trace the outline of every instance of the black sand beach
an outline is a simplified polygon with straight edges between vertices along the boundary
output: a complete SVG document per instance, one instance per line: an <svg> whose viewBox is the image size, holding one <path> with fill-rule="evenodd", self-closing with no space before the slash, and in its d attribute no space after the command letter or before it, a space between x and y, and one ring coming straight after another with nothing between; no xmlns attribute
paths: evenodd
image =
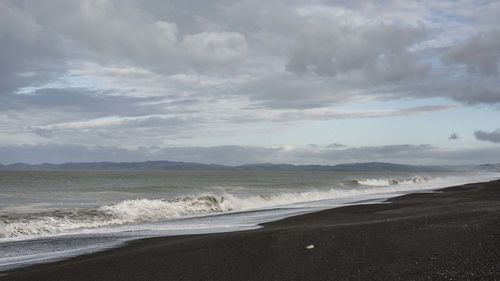
<svg viewBox="0 0 500 281"><path fill-rule="evenodd" d="M500 280L500 180L443 189L442 192L404 195L390 200L391 204L380 204L349 206L300 216L266 224L264 228L252 231L202 235L156 238L135 241L121 248L74 258L68 260L19 270L0 277L0 280L211 280ZM314 245L314 249L305 249L309 245Z"/></svg>

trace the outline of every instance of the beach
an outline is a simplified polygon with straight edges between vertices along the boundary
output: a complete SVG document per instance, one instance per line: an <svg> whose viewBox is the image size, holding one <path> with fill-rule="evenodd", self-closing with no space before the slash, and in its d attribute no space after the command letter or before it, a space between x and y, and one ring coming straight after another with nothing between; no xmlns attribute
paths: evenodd
<svg viewBox="0 0 500 281"><path fill-rule="evenodd" d="M307 214L265 224L263 228L246 231L212 234L177 236L145 239L133 241L122 247L53 263L37 265L3 273L0 280L327 280L500 280L500 181L445 188L433 193L415 193L392 198L383 203L348 206Z"/></svg>

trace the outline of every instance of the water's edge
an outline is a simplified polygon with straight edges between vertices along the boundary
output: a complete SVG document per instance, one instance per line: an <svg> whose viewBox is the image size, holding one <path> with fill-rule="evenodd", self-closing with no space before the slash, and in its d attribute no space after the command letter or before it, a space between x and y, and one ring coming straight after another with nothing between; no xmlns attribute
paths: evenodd
<svg viewBox="0 0 500 281"><path fill-rule="evenodd" d="M328 207L298 211L294 213L289 213L279 217L274 217L268 220L264 220L252 226L245 228L240 227L227 229L222 228L218 230L213 228L206 232L190 233L184 233L169 235L143 236L144 237L137 236L121 239L105 246L95 246L87 248L66 256L54 257L50 257L44 260L35 259L37 260L23 262L9 267L4 265L4 269L0 269L0 276L9 274L23 270L28 270L32 268L47 266L51 264L68 261L74 259L114 250L126 247L132 243L163 237L184 236L191 236L207 234L225 233L230 232L248 231L266 227L266 223L277 222L289 218L322 211L327 210L356 205L377 204L390 204L392 199L406 195L421 193L434 193L439 192L444 189L457 188L465 185L486 183L494 181L499 179L491 179L493 180L467 183L443 187L431 188L432 189L393 193L378 194L378 197L352 201ZM230 215L232 214L222 214L219 216Z"/></svg>

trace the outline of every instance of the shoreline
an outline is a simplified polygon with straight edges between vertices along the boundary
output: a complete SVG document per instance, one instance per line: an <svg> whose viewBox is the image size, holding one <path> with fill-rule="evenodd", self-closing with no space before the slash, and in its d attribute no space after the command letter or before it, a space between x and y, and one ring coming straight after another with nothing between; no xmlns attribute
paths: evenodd
<svg viewBox="0 0 500 281"><path fill-rule="evenodd" d="M391 198L384 203L345 206L291 217L263 224L259 229L234 232L148 238L131 241L120 247L51 263L35 265L4 272L0 276L0 280L328 280L424 280L429 279L493 280L500 279L500 179L495 181L442 188L432 193L412 193ZM314 245L314 249L305 249L310 245Z"/></svg>

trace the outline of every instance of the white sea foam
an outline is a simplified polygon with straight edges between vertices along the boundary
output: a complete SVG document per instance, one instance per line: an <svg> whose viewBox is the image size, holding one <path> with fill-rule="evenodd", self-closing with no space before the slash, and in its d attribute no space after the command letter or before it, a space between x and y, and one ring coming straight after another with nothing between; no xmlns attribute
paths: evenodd
<svg viewBox="0 0 500 281"><path fill-rule="evenodd" d="M51 213L42 213L20 218L3 218L3 222L0 222L0 238L40 235L43 234L57 234L82 229L95 228L113 226L143 222L151 222L175 218L192 216L229 211L219 204L225 200L221 197L207 196L200 196L194 198L190 197L180 198L172 200L160 199L141 199L127 200L111 205L106 205L90 210L58 211Z"/></svg>
<svg viewBox="0 0 500 281"><path fill-rule="evenodd" d="M415 177L407 178L371 178L359 180L355 180L354 182L361 185L372 186L385 186L390 185L411 184L422 183L427 181L430 180L424 177L416 176Z"/></svg>
<svg viewBox="0 0 500 281"><path fill-rule="evenodd" d="M0 259L0 271L27 265L56 260L117 246L123 242L146 237L238 231L258 228L259 224L288 217L330 208L354 204L366 204L379 202L399 194L418 192L467 183L485 181L499 178L498 172L487 174L470 174L459 176L453 175L437 177L432 175L421 180L417 177L371 178L360 177L359 181L336 181L332 183L332 188L312 189L305 187L300 192L294 187L287 189L280 187L281 193L258 195L260 188L252 189L247 187L231 188L224 186L217 188L206 188L207 193L190 196L181 196L174 199L141 199L125 200L112 204L107 204L94 208L49 211L34 211L29 215L0 211L0 251L3 255Z"/></svg>
<svg viewBox="0 0 500 281"><path fill-rule="evenodd" d="M300 192L287 192L271 195L238 196L232 193L224 192L217 194L206 194L168 199L141 199L125 200L114 204L110 204L91 209L78 209L70 211L58 211L47 213L40 213L18 217L0 216L0 239L16 238L20 239L43 235L49 235L65 233L88 229L163 221L171 219L206 215L229 212L274 208L281 206L293 207L296 203L312 202L347 197L365 197L371 194L402 192L409 192L470 182L471 178L439 178L429 179L422 177L413 177L411 178L385 178L361 179L355 181L356 185L332 188L327 190L312 190Z"/></svg>

